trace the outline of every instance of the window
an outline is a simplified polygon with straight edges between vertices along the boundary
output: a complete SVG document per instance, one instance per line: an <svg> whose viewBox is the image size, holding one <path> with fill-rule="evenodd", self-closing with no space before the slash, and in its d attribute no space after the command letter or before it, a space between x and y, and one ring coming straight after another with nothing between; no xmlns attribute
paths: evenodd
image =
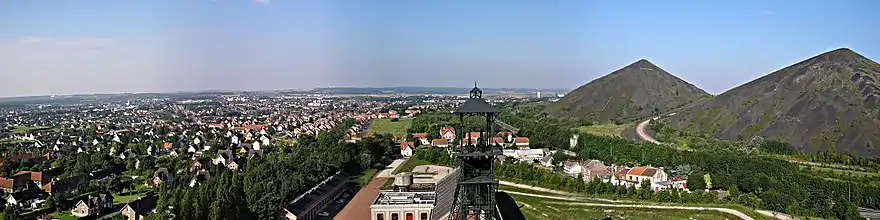
<svg viewBox="0 0 880 220"><path fill-rule="evenodd" d="M426 213L421 213L420 216L420 220L428 220L428 214Z"/></svg>
<svg viewBox="0 0 880 220"><path fill-rule="evenodd" d="M392 213L391 216L391 220L399 220L399 214L397 213Z"/></svg>
<svg viewBox="0 0 880 220"><path fill-rule="evenodd" d="M412 213L406 213L405 215L405 219L408 220L414 220L414 214Z"/></svg>
<svg viewBox="0 0 880 220"><path fill-rule="evenodd" d="M377 213L376 215L376 219L379 220L385 220L384 217L384 213Z"/></svg>

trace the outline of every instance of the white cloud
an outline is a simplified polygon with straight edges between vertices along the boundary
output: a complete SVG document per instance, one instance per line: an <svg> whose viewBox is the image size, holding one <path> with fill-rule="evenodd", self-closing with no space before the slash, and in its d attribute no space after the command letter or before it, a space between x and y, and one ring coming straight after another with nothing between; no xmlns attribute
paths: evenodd
<svg viewBox="0 0 880 220"><path fill-rule="evenodd" d="M271 4L271 0L254 0L254 2L261 4L269 5Z"/></svg>

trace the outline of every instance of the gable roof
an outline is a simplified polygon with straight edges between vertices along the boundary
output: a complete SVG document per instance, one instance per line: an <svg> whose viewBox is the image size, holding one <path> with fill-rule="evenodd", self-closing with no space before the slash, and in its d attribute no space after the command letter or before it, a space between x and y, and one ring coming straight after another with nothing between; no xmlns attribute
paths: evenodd
<svg viewBox="0 0 880 220"><path fill-rule="evenodd" d="M452 135L455 135L455 129L452 127L442 127L441 126L440 131L441 136L447 133L452 133Z"/></svg>
<svg viewBox="0 0 880 220"><path fill-rule="evenodd" d="M156 208L156 199L154 195L150 194L138 200L128 203L122 210L130 208L139 215L146 215Z"/></svg>
<svg viewBox="0 0 880 220"><path fill-rule="evenodd" d="M400 149L401 150L406 150L406 148L414 148L414 142L401 142Z"/></svg>
<svg viewBox="0 0 880 220"><path fill-rule="evenodd" d="M515 143L524 143L526 144L530 142L529 138L527 137L516 137L514 140Z"/></svg>

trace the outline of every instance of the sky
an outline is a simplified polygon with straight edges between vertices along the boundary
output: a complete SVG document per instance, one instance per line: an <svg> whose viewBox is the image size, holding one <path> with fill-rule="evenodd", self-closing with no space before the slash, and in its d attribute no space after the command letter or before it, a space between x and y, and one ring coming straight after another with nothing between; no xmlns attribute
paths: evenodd
<svg viewBox="0 0 880 220"><path fill-rule="evenodd" d="M0 2L0 97L33 95L220 90L268 90L325 87L440 86L469 87L475 80L483 87L549 88L572 89L643 58L713 94L717 94L769 73L826 51L846 46L869 58L880 59L880 12L880 2L871 0L834 1L802 0L795 4L790 1L573 1L465 0L419 1L387 0L378 1L306 0L289 1L251 0L79 0L73 1L11 0Z"/></svg>

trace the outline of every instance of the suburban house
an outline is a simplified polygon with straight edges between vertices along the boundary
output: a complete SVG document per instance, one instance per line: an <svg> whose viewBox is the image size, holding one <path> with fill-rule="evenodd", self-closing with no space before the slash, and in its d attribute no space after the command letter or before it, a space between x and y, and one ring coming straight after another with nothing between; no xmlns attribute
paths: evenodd
<svg viewBox="0 0 880 220"><path fill-rule="evenodd" d="M138 220L145 219L146 216L154 212L156 208L156 199L154 195L149 195L127 204L120 210L120 214L129 220Z"/></svg>
<svg viewBox="0 0 880 220"><path fill-rule="evenodd" d="M516 137L514 140L514 144L517 148L524 149L529 149L529 138L527 137Z"/></svg>
<svg viewBox="0 0 880 220"><path fill-rule="evenodd" d="M470 132L468 135L468 137L462 137L465 138L469 138L473 140L479 140L481 136L482 133L480 132Z"/></svg>
<svg viewBox="0 0 880 220"><path fill-rule="evenodd" d="M575 177L579 176L582 174L584 166L581 163L572 161L566 161L568 162L563 162L563 170L567 175Z"/></svg>
<svg viewBox="0 0 880 220"><path fill-rule="evenodd" d="M492 145L496 145L505 146L506 144L503 138L501 137L492 137L491 142Z"/></svg>
<svg viewBox="0 0 880 220"><path fill-rule="evenodd" d="M591 160L584 165L581 172L582 174L582 179L586 182L597 180L601 180L603 175L604 176L608 175L612 172L602 163L604 162L597 160Z"/></svg>
<svg viewBox="0 0 880 220"><path fill-rule="evenodd" d="M17 192L28 189L28 186L31 181L31 175L23 174L17 174L12 176L12 178L0 178L0 188L3 192L7 194Z"/></svg>
<svg viewBox="0 0 880 220"><path fill-rule="evenodd" d="M513 133L508 131L501 131L503 132L498 132L499 136L503 138L505 141L506 142L513 142L513 137L514 139Z"/></svg>
<svg viewBox="0 0 880 220"><path fill-rule="evenodd" d="M668 177L662 167L658 168L655 168L647 166L642 166L640 167L630 168L628 169L626 168L618 170L613 176L611 180L613 184L617 185L624 184L628 186L633 185L638 188L641 184L642 181L646 180L651 183L667 181Z"/></svg>
<svg viewBox="0 0 880 220"><path fill-rule="evenodd" d="M156 187L160 185L165 182L172 180L172 176L170 172L165 168L160 168L155 171L153 176L147 184L150 187Z"/></svg>
<svg viewBox="0 0 880 220"><path fill-rule="evenodd" d="M448 141L445 139L435 139L433 140L432 141L431 146L437 147L441 147L444 148L448 147Z"/></svg>
<svg viewBox="0 0 880 220"><path fill-rule="evenodd" d="M226 163L234 158L234 153L230 150L219 150L218 149L217 156L212 162L214 166L215 165L221 164L226 165Z"/></svg>
<svg viewBox="0 0 880 220"><path fill-rule="evenodd" d="M78 217L82 217L99 214L101 210L110 209L114 208L113 201L114 197L109 194L102 193L95 195L90 195L85 199L79 201L71 210L71 214Z"/></svg>
<svg viewBox="0 0 880 220"><path fill-rule="evenodd" d="M401 142L400 147L400 152L402 156L408 157L413 155L414 146L414 142Z"/></svg>
<svg viewBox="0 0 880 220"><path fill-rule="evenodd" d="M421 145L428 145L429 143L429 141L427 137L427 133L412 133L412 137L413 137L415 141L419 141Z"/></svg>
<svg viewBox="0 0 880 220"><path fill-rule="evenodd" d="M455 139L456 139L455 129L452 127L443 127L441 128L440 129L440 136L448 141L452 141Z"/></svg>
<svg viewBox="0 0 880 220"><path fill-rule="evenodd" d="M37 188L41 188L42 187L44 183L48 183L51 179L48 175L44 175L44 173L42 172L22 171L17 172L19 173L14 174L15 176L20 175L22 175L29 176L32 183L33 182L37 187Z"/></svg>

